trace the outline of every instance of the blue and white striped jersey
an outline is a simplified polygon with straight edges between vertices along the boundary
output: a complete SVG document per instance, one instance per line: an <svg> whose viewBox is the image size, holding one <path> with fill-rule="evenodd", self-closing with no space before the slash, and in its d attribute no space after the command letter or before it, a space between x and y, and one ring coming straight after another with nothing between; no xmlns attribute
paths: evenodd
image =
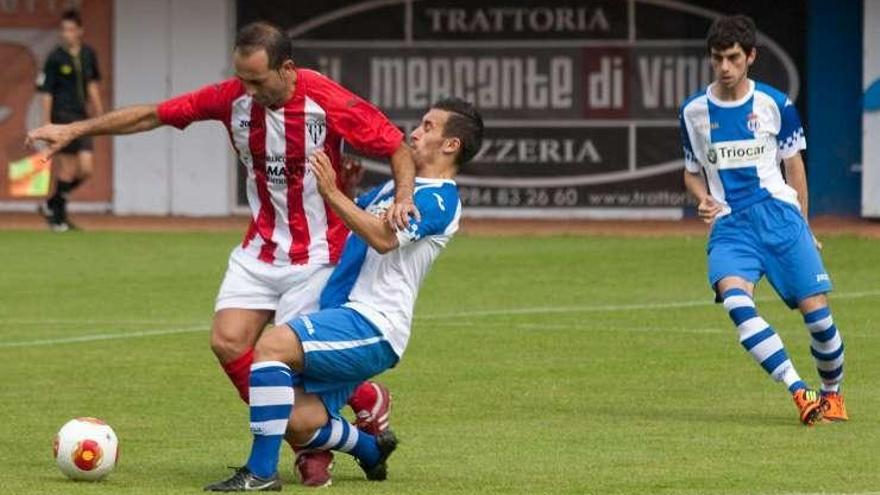
<svg viewBox="0 0 880 495"><path fill-rule="evenodd" d="M739 101L721 101L712 94L711 85L704 90L689 97L681 106L680 123L686 169L693 174L705 169L710 195L723 206L722 215L742 209L771 196L799 207L796 191L786 184L780 168L780 160L791 157L807 147L803 130L796 108L784 93L768 85L750 80L748 93Z"/></svg>
<svg viewBox="0 0 880 495"><path fill-rule="evenodd" d="M422 216L418 222L411 218L409 229L397 233L399 248L383 254L378 253L352 232L346 241L341 259L321 295L320 306L324 309L343 305L354 309L377 327L398 355L402 355L408 343L416 297L420 286L433 262L458 229L461 209L457 186L453 180L429 179L416 177L413 201ZM357 205L376 216L381 215L394 203L394 181L389 181L357 198Z"/></svg>

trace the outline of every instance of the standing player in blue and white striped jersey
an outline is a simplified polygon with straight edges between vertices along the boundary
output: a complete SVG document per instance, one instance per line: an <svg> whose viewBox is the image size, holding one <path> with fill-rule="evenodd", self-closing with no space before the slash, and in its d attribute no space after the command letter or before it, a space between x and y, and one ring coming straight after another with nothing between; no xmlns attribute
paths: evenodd
<svg viewBox="0 0 880 495"><path fill-rule="evenodd" d="M412 154L416 167L414 200L421 217L411 220L408 229L398 231L381 217L394 204L395 186L391 180L352 202L340 189L328 155L320 151L311 156L309 173L314 175L320 194L351 231L341 257L321 296L321 310L267 330L258 339L251 369L249 396L253 442L249 460L231 478L205 487L209 491L268 491L282 488L277 471L280 444L285 433L304 449L335 450L354 455L369 480L384 480L387 475L386 461L398 442L390 428L374 435L350 426L338 413L356 387L363 381L396 365L407 347L417 293L432 264L458 228L461 206L454 178L459 166L472 158L480 148L483 126L481 117L471 105L457 98L435 102L411 135Z"/></svg>
<svg viewBox="0 0 880 495"><path fill-rule="evenodd" d="M704 90L688 98L681 107L680 123L685 159L684 181L688 191L698 199L698 215L712 225L708 246L709 281L737 328L741 344L774 380L784 382L798 407L801 421L808 426L822 420L848 420L840 388L843 375L843 343L832 319L826 294L833 288L818 251L821 247L808 226L808 195L804 164L799 152L807 147L797 109L783 92L748 78L748 71L756 56L756 28L751 18L740 15L717 19L708 32L707 43L716 80ZM811 348L822 383L821 394L807 387L790 360L779 336L757 312L753 299L754 286L764 275L789 308L799 308L812 338ZM784 164L785 176L780 169L780 158Z"/></svg>

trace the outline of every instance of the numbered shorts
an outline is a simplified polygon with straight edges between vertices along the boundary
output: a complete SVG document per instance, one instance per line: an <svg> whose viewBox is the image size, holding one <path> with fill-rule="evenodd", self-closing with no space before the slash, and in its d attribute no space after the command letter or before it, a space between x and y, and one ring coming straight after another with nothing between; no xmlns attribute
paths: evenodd
<svg viewBox="0 0 880 495"><path fill-rule="evenodd" d="M261 261L248 254L239 245L231 253L227 269L216 300L215 311L223 309L262 309L275 311L275 324L282 324L298 315L318 311L320 294L333 270L333 265L294 265L278 266Z"/></svg>
<svg viewBox="0 0 880 495"><path fill-rule="evenodd" d="M792 204L772 198L717 219L713 225L708 244L708 275L710 284L716 292L716 300L720 300L715 284L724 277L737 276L756 284L765 275L776 292L790 308L796 308L799 302L811 296L832 291L832 285L814 241L812 233L798 209Z"/></svg>
<svg viewBox="0 0 880 495"><path fill-rule="evenodd" d="M380 331L361 314L347 307L338 307L295 318L287 323L298 337L302 345L304 353L304 365L298 382L307 392L316 394L321 398L330 416L339 417L342 408L360 383L396 365L399 358Z"/></svg>

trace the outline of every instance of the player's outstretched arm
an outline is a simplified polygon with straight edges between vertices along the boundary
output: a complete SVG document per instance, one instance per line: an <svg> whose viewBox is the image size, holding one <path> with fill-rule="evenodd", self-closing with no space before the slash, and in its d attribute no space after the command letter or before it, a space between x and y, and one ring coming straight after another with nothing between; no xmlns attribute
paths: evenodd
<svg viewBox="0 0 880 495"><path fill-rule="evenodd" d="M406 229L409 224L409 217L413 216L416 220L420 220L420 214L413 201L415 172L415 164L412 157L410 148L404 141L400 145L390 159L395 186L395 204L386 212L385 220L398 230Z"/></svg>
<svg viewBox="0 0 880 495"><path fill-rule="evenodd" d="M329 157L322 151L318 151L309 158L311 170L315 175L319 192L326 201L345 224L371 247L380 253L385 253L397 248L399 244L395 231L384 219L375 216L361 209L342 191L337 186L336 175Z"/></svg>
<svg viewBox="0 0 880 495"><path fill-rule="evenodd" d="M38 142L44 142L48 145L49 157L75 139L85 136L129 134L151 130L162 125L158 115L156 105L137 105L122 108L97 117L64 125L50 124L33 130L28 133L27 142L31 147Z"/></svg>

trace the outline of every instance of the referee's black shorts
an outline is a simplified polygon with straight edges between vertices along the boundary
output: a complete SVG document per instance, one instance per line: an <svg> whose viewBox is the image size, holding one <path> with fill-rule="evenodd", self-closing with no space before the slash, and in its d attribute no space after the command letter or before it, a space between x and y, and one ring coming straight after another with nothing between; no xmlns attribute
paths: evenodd
<svg viewBox="0 0 880 495"><path fill-rule="evenodd" d="M66 154L77 154L82 151L92 151L93 147L92 136L84 136L76 139L60 150L59 153Z"/></svg>

